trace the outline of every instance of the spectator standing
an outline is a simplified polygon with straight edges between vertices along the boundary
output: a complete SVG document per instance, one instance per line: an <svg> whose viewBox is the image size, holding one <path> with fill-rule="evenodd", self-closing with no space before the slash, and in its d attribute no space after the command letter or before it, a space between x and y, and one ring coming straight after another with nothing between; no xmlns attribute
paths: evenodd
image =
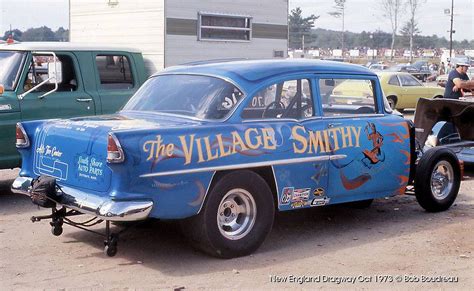
<svg viewBox="0 0 474 291"><path fill-rule="evenodd" d="M444 75L446 72L446 70L444 62L441 62L439 69L439 75Z"/></svg>
<svg viewBox="0 0 474 291"><path fill-rule="evenodd" d="M465 63L456 63L456 68L449 73L445 88L444 98L454 99L458 99L463 96L463 89L470 89L466 81L469 81L469 77L466 75L469 65ZM468 82L471 83L473 82Z"/></svg>

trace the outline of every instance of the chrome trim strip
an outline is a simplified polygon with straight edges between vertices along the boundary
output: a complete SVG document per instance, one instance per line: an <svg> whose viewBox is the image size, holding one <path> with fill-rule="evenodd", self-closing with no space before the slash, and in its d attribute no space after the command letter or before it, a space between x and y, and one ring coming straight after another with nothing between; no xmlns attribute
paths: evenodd
<svg viewBox="0 0 474 291"><path fill-rule="evenodd" d="M29 177L17 177L14 181L11 187L11 192L16 194L20 194L29 195L29 190L33 179Z"/></svg>
<svg viewBox="0 0 474 291"><path fill-rule="evenodd" d="M382 113L377 113L375 114L348 114L344 115L344 114L332 116L322 116L323 121L324 120L329 119L342 119L340 118L358 119L370 117L372 118L377 117L383 117L386 115Z"/></svg>
<svg viewBox="0 0 474 291"><path fill-rule="evenodd" d="M22 133L25 138L25 142L24 144L20 144L16 143L15 144L17 148L26 148L30 146L31 145L30 142L29 138L21 122L18 122L16 125L16 127L19 127Z"/></svg>
<svg viewBox="0 0 474 291"><path fill-rule="evenodd" d="M202 209L203 206L210 189L211 185L213 182L216 172L215 171L212 175L212 176L209 182L207 187L206 192L203 199L199 209L197 213L195 214L199 214Z"/></svg>
<svg viewBox="0 0 474 291"><path fill-rule="evenodd" d="M238 169L253 168L267 166L272 166L290 164L310 162L314 162L332 160L340 159L348 157L345 155L326 155L324 156L308 157L289 159L259 162L247 163L232 165L219 166L211 167L207 167L192 169L179 170L160 172L156 173L152 173L140 175L141 178L155 177L164 176L184 174L190 174L202 172L217 171L234 170Z"/></svg>
<svg viewBox="0 0 474 291"><path fill-rule="evenodd" d="M271 166L272 171L274 180L275 182L276 191L277 197L276 196L277 201L277 205L275 205L279 208L277 209L280 209L280 194L279 190L278 181L276 177L275 171L273 166Z"/></svg>
<svg viewBox="0 0 474 291"><path fill-rule="evenodd" d="M61 205L79 212L92 215L104 220L117 221L135 221L147 219L153 207L153 201L146 200L142 201L114 201L108 196L103 197L83 192L76 189L65 186L61 186L62 191L58 191L59 201L55 201ZM30 177L17 177L12 184L11 191L18 194L30 195L32 178Z"/></svg>
<svg viewBox="0 0 474 291"><path fill-rule="evenodd" d="M122 163L125 159L124 152L121 145L119 141L113 132L109 132L109 135L114 141L120 154L120 158L116 159L109 159L108 155L107 156L107 160L106 158L107 163ZM107 145L108 147L108 143L107 141ZM107 153L108 154L108 150Z"/></svg>
<svg viewBox="0 0 474 291"><path fill-rule="evenodd" d="M152 201L115 201L110 199L110 197L102 197L95 195L85 193L69 187L62 186L61 199L58 203L62 205L80 212L96 216L101 219L113 221L133 221L144 220L149 216L154 204Z"/></svg>

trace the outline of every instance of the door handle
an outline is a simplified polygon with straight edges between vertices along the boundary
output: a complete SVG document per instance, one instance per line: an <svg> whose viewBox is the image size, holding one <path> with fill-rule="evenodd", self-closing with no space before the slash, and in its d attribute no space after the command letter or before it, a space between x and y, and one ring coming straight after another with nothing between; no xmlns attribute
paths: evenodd
<svg viewBox="0 0 474 291"><path fill-rule="evenodd" d="M342 125L342 123L329 123L328 126L328 128L334 128L334 127Z"/></svg>
<svg viewBox="0 0 474 291"><path fill-rule="evenodd" d="M92 98L77 98L76 100L79 102L91 102L92 100Z"/></svg>

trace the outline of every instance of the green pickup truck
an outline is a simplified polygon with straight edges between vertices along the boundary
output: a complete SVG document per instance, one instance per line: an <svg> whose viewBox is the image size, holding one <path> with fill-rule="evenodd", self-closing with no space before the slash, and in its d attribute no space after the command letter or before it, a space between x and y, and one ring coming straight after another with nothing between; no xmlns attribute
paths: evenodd
<svg viewBox="0 0 474 291"><path fill-rule="evenodd" d="M13 168L20 165L20 157L15 147L15 126L18 121L96 115L117 112L146 79L147 75L141 51L127 48L109 47L68 43L52 42L46 43L37 42L6 45L0 45L0 169Z"/></svg>

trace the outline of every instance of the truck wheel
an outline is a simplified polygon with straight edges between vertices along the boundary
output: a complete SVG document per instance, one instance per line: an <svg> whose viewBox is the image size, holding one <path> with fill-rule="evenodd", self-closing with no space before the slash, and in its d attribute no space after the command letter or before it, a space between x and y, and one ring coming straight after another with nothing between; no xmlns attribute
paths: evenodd
<svg viewBox="0 0 474 291"><path fill-rule="evenodd" d="M213 256L224 258L230 258L248 255L255 251L263 242L269 233L273 224L275 211L274 202L270 188L263 178L254 172L247 170L226 173L211 189L201 211L198 215L182 221L183 233L188 236L193 246Z"/></svg>
<svg viewBox="0 0 474 291"><path fill-rule="evenodd" d="M459 163L455 154L449 149L441 147L436 147L427 151L421 158L416 169L415 186L415 192L418 203L427 211L432 212L437 212L447 210L454 202L457 196L460 187L461 173Z"/></svg>

